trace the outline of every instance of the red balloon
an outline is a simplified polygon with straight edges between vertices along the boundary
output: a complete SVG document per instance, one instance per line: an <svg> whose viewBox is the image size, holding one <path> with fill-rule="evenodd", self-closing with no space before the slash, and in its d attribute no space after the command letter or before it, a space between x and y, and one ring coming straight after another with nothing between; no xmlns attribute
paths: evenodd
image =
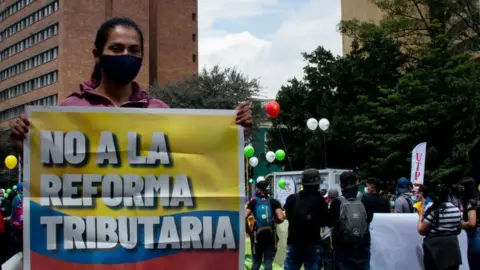
<svg viewBox="0 0 480 270"><path fill-rule="evenodd" d="M278 116L280 112L280 105L275 101L271 101L266 104L266 109L265 107L266 112L269 116L274 118Z"/></svg>

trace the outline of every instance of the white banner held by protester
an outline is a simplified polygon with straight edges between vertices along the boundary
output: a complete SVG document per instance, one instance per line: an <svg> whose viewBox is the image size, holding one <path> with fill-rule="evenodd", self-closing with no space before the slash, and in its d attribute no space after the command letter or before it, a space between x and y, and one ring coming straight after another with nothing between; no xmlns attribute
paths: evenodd
<svg viewBox="0 0 480 270"><path fill-rule="evenodd" d="M411 182L414 184L423 184L424 182L425 161L426 159L426 142L424 142L419 144L412 150L411 171Z"/></svg>
<svg viewBox="0 0 480 270"><path fill-rule="evenodd" d="M370 225L371 241L371 253L370 270L423 270L423 247L422 249L423 237L417 232L418 214L378 214L376 213L373 220ZM467 255L467 238L466 234L463 230L458 237L462 259L462 264L459 269L462 270L469 270Z"/></svg>

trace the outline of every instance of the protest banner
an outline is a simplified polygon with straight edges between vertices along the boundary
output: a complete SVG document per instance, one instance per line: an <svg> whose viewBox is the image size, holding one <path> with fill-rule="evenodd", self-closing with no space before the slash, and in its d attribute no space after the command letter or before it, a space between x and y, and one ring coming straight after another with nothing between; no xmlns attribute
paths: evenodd
<svg viewBox="0 0 480 270"><path fill-rule="evenodd" d="M219 269L243 269L244 243L244 193L243 128L235 125L235 111L148 109L69 107L27 107L26 111L31 123L30 132L25 142L24 160L25 193L24 198L24 270L54 269L98 270L181 269L204 270Z"/></svg>

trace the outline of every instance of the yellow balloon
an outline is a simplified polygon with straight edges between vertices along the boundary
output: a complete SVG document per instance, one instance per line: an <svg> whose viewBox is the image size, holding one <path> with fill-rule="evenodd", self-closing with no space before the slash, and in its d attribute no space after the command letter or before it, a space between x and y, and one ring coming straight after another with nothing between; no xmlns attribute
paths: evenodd
<svg viewBox="0 0 480 270"><path fill-rule="evenodd" d="M12 169L14 169L17 165L18 162L16 157L12 155L10 155L6 157L5 162L6 167L11 170Z"/></svg>

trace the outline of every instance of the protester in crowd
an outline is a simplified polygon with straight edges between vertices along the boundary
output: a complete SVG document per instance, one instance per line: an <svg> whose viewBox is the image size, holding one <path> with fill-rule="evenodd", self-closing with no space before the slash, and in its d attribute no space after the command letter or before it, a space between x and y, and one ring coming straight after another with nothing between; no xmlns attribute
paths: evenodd
<svg viewBox="0 0 480 270"><path fill-rule="evenodd" d="M328 206L324 198L319 191L319 186L323 181L317 169L308 169L302 172L302 184L304 188L299 192L288 197L284 206L289 224L288 228L287 247L284 265L284 270L301 270L302 264L305 270L319 270L322 258L321 229L327 225Z"/></svg>
<svg viewBox="0 0 480 270"><path fill-rule="evenodd" d="M325 199L328 205L329 208L330 206L330 204L332 200L339 197L339 191L336 189L329 189L326 196L325 195Z"/></svg>
<svg viewBox="0 0 480 270"><path fill-rule="evenodd" d="M470 269L480 269L480 221L479 223L480 215L480 196L474 179L470 177L466 177L460 182L459 189L463 214L462 228L466 230L468 245L468 260Z"/></svg>
<svg viewBox="0 0 480 270"><path fill-rule="evenodd" d="M256 270L260 269L263 260L265 270L271 270L277 250L277 246L278 238L276 228L276 224L282 223L285 217L279 201L268 197L267 188L268 184L264 181L256 183L256 194L258 199L254 199L248 203L245 215L247 220L251 214L255 219L252 235L253 239L251 238L253 259L252 270Z"/></svg>
<svg viewBox="0 0 480 270"><path fill-rule="evenodd" d="M366 186L365 201L369 203L371 208L374 213L391 213L390 203L389 201L385 199L377 193L377 188L379 184L379 180L375 178L370 178L366 180Z"/></svg>
<svg viewBox="0 0 480 270"><path fill-rule="evenodd" d="M460 210L448 201L449 193L449 189L444 185L437 185L432 193L432 198L433 204L427 208L424 214L419 213L419 217L417 229L421 236L425 236L423 241L424 261L424 270L458 270L461 263L462 263L459 243L457 237L461 230L461 214Z"/></svg>
<svg viewBox="0 0 480 270"><path fill-rule="evenodd" d="M79 91L75 92L62 102L60 106L114 107L155 108L168 108L167 104L160 100L151 98L139 86L134 80L139 72L142 65L144 54L144 36L138 25L133 20L126 18L111 18L101 25L97 32L93 52L96 64L91 79L81 85ZM12 125L12 139L18 150L23 151L23 141L28 131L29 120L22 114ZM252 124L251 102L245 102L236 107L237 113L236 122L248 129Z"/></svg>
<svg viewBox="0 0 480 270"><path fill-rule="evenodd" d="M332 239L331 232L331 228L327 227L324 227L322 233L322 246L323 250L322 261L323 270L332 270L334 269L333 258ZM329 208L332 201L333 200L339 197L339 191L336 189L329 189L326 196L324 196Z"/></svg>
<svg viewBox="0 0 480 270"><path fill-rule="evenodd" d="M418 199L420 204L420 208L418 212L425 213L426 209L430 207L433 203L433 202L429 194L428 188L424 185L419 185L418 189L417 196Z"/></svg>
<svg viewBox="0 0 480 270"><path fill-rule="evenodd" d="M333 227L332 238L332 243L334 251L334 264L338 270L370 270L370 244L371 242L369 230L369 225L373 218L374 213L370 203L367 201L366 196L357 197L358 184L357 175L353 172L343 172L340 176L340 185L343 196L333 200L331 203L329 211L329 225Z"/></svg>
<svg viewBox="0 0 480 270"><path fill-rule="evenodd" d="M412 197L413 196L411 192L412 186L410 182L407 178L403 177L400 177L397 183L396 192L397 196L398 196L395 201L395 213L414 213L414 203Z"/></svg>
<svg viewBox="0 0 480 270"><path fill-rule="evenodd" d="M22 251L23 241L23 182L20 182L17 186L17 193L14 198L12 204L12 209L10 217L10 221L12 226L12 232L13 244L12 248L14 251L14 255L18 252Z"/></svg>

